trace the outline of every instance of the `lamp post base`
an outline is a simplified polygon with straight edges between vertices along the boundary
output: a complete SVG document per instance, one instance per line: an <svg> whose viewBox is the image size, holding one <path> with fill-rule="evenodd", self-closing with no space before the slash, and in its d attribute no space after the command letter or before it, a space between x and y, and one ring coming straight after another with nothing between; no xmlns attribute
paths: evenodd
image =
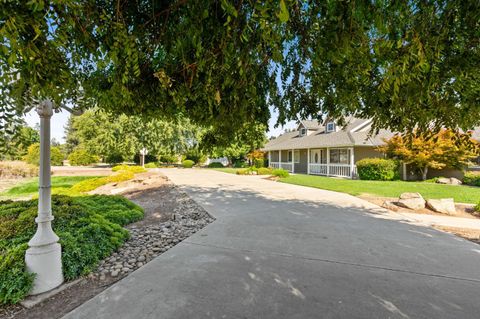
<svg viewBox="0 0 480 319"><path fill-rule="evenodd" d="M29 295L36 295L50 290L62 284L63 280L61 254L61 245L57 243L42 246L30 247L26 252L25 259L27 270L32 273L36 274L33 287Z"/></svg>

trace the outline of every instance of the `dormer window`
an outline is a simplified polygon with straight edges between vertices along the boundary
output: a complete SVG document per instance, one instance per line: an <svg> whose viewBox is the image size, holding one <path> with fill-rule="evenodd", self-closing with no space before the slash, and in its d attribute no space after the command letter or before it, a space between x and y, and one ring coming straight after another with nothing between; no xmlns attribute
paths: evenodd
<svg viewBox="0 0 480 319"><path fill-rule="evenodd" d="M326 131L327 133L332 132L336 131L335 130L335 124L334 122L331 122L327 123L326 127Z"/></svg>
<svg viewBox="0 0 480 319"><path fill-rule="evenodd" d="M305 136L307 133L307 129L306 128L302 128L301 130L300 128L300 136Z"/></svg>

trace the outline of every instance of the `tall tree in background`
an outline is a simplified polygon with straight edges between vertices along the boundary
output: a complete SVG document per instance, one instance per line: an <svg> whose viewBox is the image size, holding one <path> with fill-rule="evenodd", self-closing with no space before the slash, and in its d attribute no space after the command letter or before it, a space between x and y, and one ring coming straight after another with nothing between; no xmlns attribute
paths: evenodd
<svg viewBox="0 0 480 319"><path fill-rule="evenodd" d="M28 149L30 145L41 142L40 141L39 131L38 128L32 128L27 125L23 120L20 126L15 133L11 135L5 140L6 146L6 150L2 154L0 159L16 160L20 160L23 156L27 154Z"/></svg>
<svg viewBox="0 0 480 319"><path fill-rule="evenodd" d="M480 2L459 0L407 1L322 1L300 0L261 1L249 0L179 0L99 1L93 0L55 1L5 1L0 12L0 92L0 130L11 131L14 116L32 107L36 100L51 98L58 105L64 103L87 107L93 105L117 113L140 114L147 116L174 117L182 113L195 123L229 135L227 139L214 139L218 143L232 141L237 131L244 129L246 123L257 122L267 125L270 105L278 109L280 123L290 119L317 117L328 113L333 119L350 115L372 117L375 130L381 127L399 131L447 127L468 129L480 123L480 36Z"/></svg>

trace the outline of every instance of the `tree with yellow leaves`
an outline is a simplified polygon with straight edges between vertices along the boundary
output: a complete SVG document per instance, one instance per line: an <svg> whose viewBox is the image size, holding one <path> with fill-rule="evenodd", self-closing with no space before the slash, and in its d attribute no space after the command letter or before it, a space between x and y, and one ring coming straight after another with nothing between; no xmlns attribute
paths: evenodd
<svg viewBox="0 0 480 319"><path fill-rule="evenodd" d="M478 142L472 139L470 133L463 133L444 129L435 134L416 131L408 134L398 134L387 140L385 145L378 149L383 152L390 158L398 159L419 169L422 175L422 180L426 180L429 168L437 169L450 168L463 169L474 158L480 156L480 146Z"/></svg>

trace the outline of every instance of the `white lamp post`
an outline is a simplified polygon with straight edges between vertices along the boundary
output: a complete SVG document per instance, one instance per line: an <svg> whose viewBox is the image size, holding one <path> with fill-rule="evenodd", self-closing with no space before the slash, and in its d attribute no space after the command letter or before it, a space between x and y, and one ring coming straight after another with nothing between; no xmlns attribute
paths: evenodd
<svg viewBox="0 0 480 319"><path fill-rule="evenodd" d="M145 147L141 149L140 152L141 157L140 158L140 163L143 168L145 165L145 157L148 153L148 151Z"/></svg>
<svg viewBox="0 0 480 319"><path fill-rule="evenodd" d="M63 280L61 254L61 247L58 242L59 238L54 232L52 228L51 221L54 219L52 214L51 203L50 148L50 120L53 113L53 103L49 100L45 100L38 105L37 112L40 117L40 159L39 186L38 215L35 220L37 224L37 230L35 234L28 243L29 247L26 252L25 259L28 272L36 273L33 288L30 294L38 294L52 289L62 284Z"/></svg>

